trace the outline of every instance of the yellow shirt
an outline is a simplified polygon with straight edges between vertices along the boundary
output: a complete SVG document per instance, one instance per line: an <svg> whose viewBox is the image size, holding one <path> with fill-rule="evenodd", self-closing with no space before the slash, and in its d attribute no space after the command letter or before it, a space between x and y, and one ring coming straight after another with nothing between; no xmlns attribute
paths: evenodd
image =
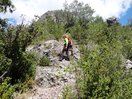
<svg viewBox="0 0 132 99"><path fill-rule="evenodd" d="M66 45L67 47L68 43L68 38L65 38L64 41L64 45Z"/></svg>

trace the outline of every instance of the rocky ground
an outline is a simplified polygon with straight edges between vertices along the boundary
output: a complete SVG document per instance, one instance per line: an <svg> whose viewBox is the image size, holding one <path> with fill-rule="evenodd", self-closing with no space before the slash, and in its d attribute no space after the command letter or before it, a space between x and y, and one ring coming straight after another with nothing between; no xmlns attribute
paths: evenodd
<svg viewBox="0 0 132 99"><path fill-rule="evenodd" d="M61 61L59 61L59 55L63 47L63 43L55 40L49 40L49 41L42 43L38 45L34 45L30 46L27 48L27 52L31 52L36 53L37 57L42 58L40 57L47 56L50 60L50 66L37 66L36 73L35 81L35 85L31 91L23 94L17 95L17 98L15 99L61 99L62 97L62 93L65 86L73 86L75 85L75 81L74 66L76 63L76 62L80 57L80 53L77 45L74 45L73 50L74 56L70 57L73 59L70 61L68 61L64 59Z"/></svg>

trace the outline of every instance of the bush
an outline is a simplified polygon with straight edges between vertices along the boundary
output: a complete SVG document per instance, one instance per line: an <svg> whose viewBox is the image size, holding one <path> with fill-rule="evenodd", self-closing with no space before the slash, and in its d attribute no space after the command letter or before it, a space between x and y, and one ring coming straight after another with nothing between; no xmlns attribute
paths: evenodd
<svg viewBox="0 0 132 99"><path fill-rule="evenodd" d="M123 47L123 52L122 53L125 58L128 59L132 60L132 32L131 34L132 28L128 27L126 27L121 30L122 34L122 39L121 40Z"/></svg>
<svg viewBox="0 0 132 99"><path fill-rule="evenodd" d="M4 74L2 73L4 72L8 69L11 63L11 60L6 57L2 54L0 54L0 75Z"/></svg>
<svg viewBox="0 0 132 99"><path fill-rule="evenodd" d="M6 78L2 83L1 85L0 83L0 99L12 99L13 92L15 91L15 87L10 85L9 82L10 82L10 78Z"/></svg>
<svg viewBox="0 0 132 99"><path fill-rule="evenodd" d="M13 79L11 80L13 84L19 82L24 82L26 80L32 78L30 79L34 79L35 76L36 66L37 61L33 54L27 53L23 53L19 60L16 61L12 63L13 67L12 65L11 71L9 76Z"/></svg>
<svg viewBox="0 0 132 99"><path fill-rule="evenodd" d="M65 86L62 93L63 98L61 99L75 99L75 92L74 94L73 90L71 86Z"/></svg>
<svg viewBox="0 0 132 99"><path fill-rule="evenodd" d="M50 65L50 61L48 57L44 56L40 59L39 65L42 66L49 66Z"/></svg>
<svg viewBox="0 0 132 99"><path fill-rule="evenodd" d="M21 93L26 92L31 89L32 89L35 83L34 84L34 79L30 79L32 78L25 80L24 82L20 82L14 85L15 87L15 91L20 92Z"/></svg>
<svg viewBox="0 0 132 99"><path fill-rule="evenodd" d="M126 74L122 63L122 48L123 48L122 44L120 40L121 36L120 32L118 32L118 27L116 26L115 26L108 28L106 27L99 29L99 32L92 35L93 41L97 43L99 45L95 48L91 49L91 50L84 47L81 51L81 52L85 54L81 55L83 56L78 64L79 68L81 68L82 73L78 75L77 84L79 88L78 94L78 98L85 99L96 99L101 98L99 99L106 98L113 98L120 99L124 97L131 98L132 98L131 94L132 92L132 88L130 87L132 84L130 80L131 78L130 79L131 74Z"/></svg>
<svg viewBox="0 0 132 99"><path fill-rule="evenodd" d="M121 79L120 78L122 75L122 69L119 67L121 63L120 60L116 59L120 56L114 56L116 57L112 59L112 55L107 52L105 52L101 54L99 52L96 48L95 50L91 51L87 51L84 57L79 64L81 67L83 71L83 77L80 78L78 82L79 82L78 85L80 88L80 94L81 98L85 98L83 99L90 98L108 98L112 97L116 94L121 91L120 86Z"/></svg>

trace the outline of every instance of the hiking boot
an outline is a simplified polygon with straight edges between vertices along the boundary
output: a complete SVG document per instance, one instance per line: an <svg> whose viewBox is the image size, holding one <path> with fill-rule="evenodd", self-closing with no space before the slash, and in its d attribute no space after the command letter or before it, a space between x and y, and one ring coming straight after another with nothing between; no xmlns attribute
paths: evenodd
<svg viewBox="0 0 132 99"><path fill-rule="evenodd" d="M59 59L59 61L62 61L64 59Z"/></svg>
<svg viewBox="0 0 132 99"><path fill-rule="evenodd" d="M65 59L68 61L70 61L70 58Z"/></svg>
<svg viewBox="0 0 132 99"><path fill-rule="evenodd" d="M73 52L72 54L71 52L71 56L74 56Z"/></svg>

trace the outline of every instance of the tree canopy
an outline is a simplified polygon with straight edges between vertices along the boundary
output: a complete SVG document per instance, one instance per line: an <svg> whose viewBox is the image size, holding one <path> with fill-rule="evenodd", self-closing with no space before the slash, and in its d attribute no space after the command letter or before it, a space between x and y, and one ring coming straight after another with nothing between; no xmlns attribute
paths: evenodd
<svg viewBox="0 0 132 99"><path fill-rule="evenodd" d="M0 0L0 12L4 12L4 13L8 11L9 10L11 12L15 11L14 10L14 5L13 5L11 0Z"/></svg>

